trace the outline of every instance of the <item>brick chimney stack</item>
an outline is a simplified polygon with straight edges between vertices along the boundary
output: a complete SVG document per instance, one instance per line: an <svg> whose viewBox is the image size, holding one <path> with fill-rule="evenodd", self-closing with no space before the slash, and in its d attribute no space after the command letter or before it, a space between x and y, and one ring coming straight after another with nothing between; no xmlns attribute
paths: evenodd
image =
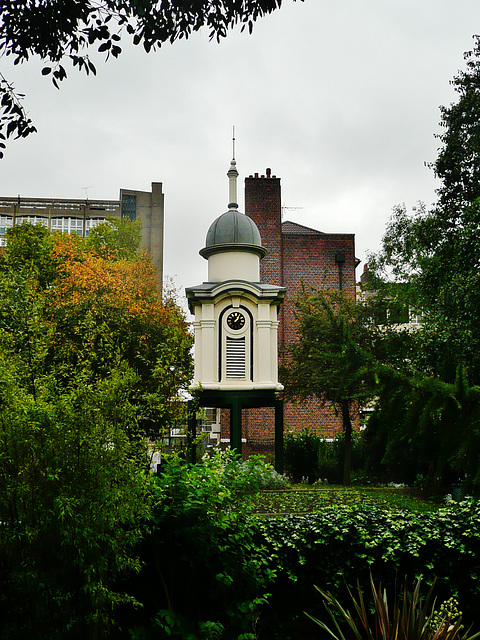
<svg viewBox="0 0 480 640"><path fill-rule="evenodd" d="M259 177L258 173L245 179L245 214L255 222L260 232L262 244L267 250L266 256L261 260L260 267L261 281L283 286L282 265L281 195L280 178L271 175L271 168L266 168L266 175Z"/></svg>

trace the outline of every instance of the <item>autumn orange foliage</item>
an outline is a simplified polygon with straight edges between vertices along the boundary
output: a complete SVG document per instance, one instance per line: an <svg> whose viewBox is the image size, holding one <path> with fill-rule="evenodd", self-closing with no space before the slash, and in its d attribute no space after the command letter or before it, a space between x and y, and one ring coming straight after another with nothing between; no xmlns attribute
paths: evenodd
<svg viewBox="0 0 480 640"><path fill-rule="evenodd" d="M53 258L58 264L59 277L52 292L58 305L71 307L87 303L92 310L100 310L110 306L120 308L127 314L143 317L153 314L157 315L162 308L157 291L156 273L150 260L145 254L135 261L121 260L114 261L101 256L91 250L78 251L75 242L62 240L54 245Z"/></svg>

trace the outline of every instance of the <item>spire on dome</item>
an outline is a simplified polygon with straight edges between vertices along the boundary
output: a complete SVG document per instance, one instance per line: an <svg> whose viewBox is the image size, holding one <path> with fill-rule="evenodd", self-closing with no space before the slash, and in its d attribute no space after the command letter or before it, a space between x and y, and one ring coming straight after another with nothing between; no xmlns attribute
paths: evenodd
<svg viewBox="0 0 480 640"><path fill-rule="evenodd" d="M233 146L233 155L229 170L227 173L229 180L229 199L228 210L238 210L237 195L237 182L238 172L236 168L235 153L235 128L233 125L233 136L232 140Z"/></svg>

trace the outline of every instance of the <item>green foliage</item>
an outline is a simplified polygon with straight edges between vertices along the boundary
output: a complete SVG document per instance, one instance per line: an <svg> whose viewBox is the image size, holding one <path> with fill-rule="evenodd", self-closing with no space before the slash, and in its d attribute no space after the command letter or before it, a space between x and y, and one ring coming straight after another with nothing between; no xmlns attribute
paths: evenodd
<svg viewBox="0 0 480 640"><path fill-rule="evenodd" d="M412 335L413 347L406 352L408 357L417 370L430 372L449 382L453 381L458 364L468 364L469 378L476 384L480 379L480 363L478 359L480 324L478 290L478 271L475 266L480 258L477 237L480 221L480 203L475 201L458 208L454 205L446 212L444 204L427 212L423 207L409 216L404 207L397 207L384 236L382 251L369 262L370 266L377 276L375 282L385 295L398 299L407 299L423 312L423 325ZM379 280L396 279L395 285L380 285Z"/></svg>
<svg viewBox="0 0 480 640"><path fill-rule="evenodd" d="M312 620L336 640L345 640L353 638L357 640L462 640L477 638L480 632L470 635L463 630L461 614L451 609L453 599L449 600L450 606L436 607L436 602L433 598L433 585L429 588L425 598L421 594L422 579L418 578L411 591L406 580L398 595L395 594L393 605L388 602L387 591L381 584L377 585L371 580L372 606L359 586L356 595L350 592L352 608L352 613L347 609L330 593L317 588L324 600L325 607L331 620L330 625L310 615Z"/></svg>
<svg viewBox="0 0 480 640"><path fill-rule="evenodd" d="M363 350L371 345L371 327L362 321L363 308L341 292L333 291L316 291L301 297L296 304L296 316L299 339L288 348L290 362L283 372L287 397L306 398L314 396L326 403L341 407L345 401L349 403L370 398L372 394L371 358Z"/></svg>
<svg viewBox="0 0 480 640"><path fill-rule="evenodd" d="M452 207L461 209L463 205L472 203L480 197L480 133L478 125L478 115L480 111L480 94L478 90L478 83L480 76L480 36L474 36L474 49L465 53L466 70L458 73L451 82L459 99L447 107L441 107L441 125L444 131L438 136L443 145L433 166L436 176L442 181L438 193L440 206L446 206L453 214ZM450 226L452 220L445 220L444 224Z"/></svg>
<svg viewBox="0 0 480 640"><path fill-rule="evenodd" d="M248 464L242 463L231 451L207 457L201 464L189 466L174 456L168 458L166 465L154 488L155 511L150 535L143 542L142 555L146 563L137 581L138 599L145 605L131 636L136 639L165 638L170 637L194 640L220 638L240 640L253 640L256 621L259 610L267 601L269 585L275 574L274 568L268 567L264 548L255 541L256 528L253 520L247 518L250 496L256 492L271 468L259 458L249 459ZM150 616L150 624L144 623Z"/></svg>
<svg viewBox="0 0 480 640"><path fill-rule="evenodd" d="M430 511L438 509L438 505L431 501L426 501L396 488L364 488L354 489L350 487L328 487L316 484L312 486L292 487L290 489L262 491L251 498L251 505L254 513L273 515L298 514L304 515L322 511L326 507L345 505L364 507L368 504L379 507L406 509L413 511Z"/></svg>
<svg viewBox="0 0 480 640"><path fill-rule="evenodd" d="M28 116L22 104L22 95L16 93L14 85L6 80L4 76L0 73L0 94L2 97L2 110L0 126L0 161L4 156L4 150L6 147L6 139L12 137L16 139L27 136L36 132L36 128Z"/></svg>
<svg viewBox="0 0 480 640"><path fill-rule="evenodd" d="M36 374L52 374L58 384L67 387L79 371L88 370L93 380L109 377L120 357L138 374L137 381L131 388L131 397L142 410L144 430L155 436L167 425L183 417L184 409L178 390L188 387L192 372L192 360L190 352L192 341L185 318L173 295L167 292L160 299L155 271L148 256L137 254L139 229L132 223L123 219L117 226L106 225L108 244L103 257L78 236L53 234L43 227L27 224L17 226L10 232L0 275L0 327L10 343L23 354L27 367L25 374L33 386ZM93 245L103 242L105 236L100 233L92 241Z"/></svg>
<svg viewBox="0 0 480 640"><path fill-rule="evenodd" d="M260 621L262 627L273 630L264 638L288 638L289 629L293 627L302 628L302 612L306 611L320 619L322 610L311 585L316 584L324 591L331 591L341 602L348 597L347 587L352 591L359 585L364 594L369 590L370 574L389 591L394 590L396 576L424 577L428 585L437 579L436 589L440 600L446 600L454 595L458 598L467 626L476 618L480 586L480 505L471 500L433 511L415 512L404 509L381 507L369 503L349 505L329 506L311 515L264 518L257 521L260 534L258 544L265 547L277 574L268 607L262 613Z"/></svg>
<svg viewBox="0 0 480 640"><path fill-rule="evenodd" d="M472 385L480 382L480 311L478 262L480 258L478 236L480 221L479 185L480 167L480 134L478 124L480 112L480 95L478 89L480 77L480 39L475 35L473 50L466 53L466 69L458 73L451 83L457 94L457 101L446 107L441 107L441 125L444 131L439 135L442 145L433 168L440 181L437 203L429 210L420 205L410 216L404 207L396 207L384 237L382 251L371 260L377 277L374 284L391 279L401 283L408 296L410 304L415 304L424 313L424 324L418 336L419 348L408 354L418 369L438 376L448 382L453 382L458 365L468 366L468 376Z"/></svg>
<svg viewBox="0 0 480 640"><path fill-rule="evenodd" d="M309 295L305 293L296 303L296 313L298 340L287 347L289 361L280 371L285 388L285 394L288 399L303 399L315 397L325 404L331 404L342 417L342 425L345 442L343 484L349 484L352 449L352 418L356 415L359 406L367 402L376 394L377 379L371 353L377 332L365 315L365 308L341 292L333 291L316 291Z"/></svg>
<svg viewBox="0 0 480 640"><path fill-rule="evenodd" d="M136 432L137 415L128 398L133 372L120 363L111 378L92 384L87 373L78 377L68 390L59 389L53 380L45 378L37 382L35 398L23 385L21 364L10 354L3 351L0 361L0 402L2 409L0 420L0 632L2 639L28 637L35 639L104 637L113 623L114 610L123 602L132 600L125 590L117 590L115 582L118 576L126 572L138 571L139 565L133 549L142 534L141 523L149 511L145 466L146 445Z"/></svg>
<svg viewBox="0 0 480 640"><path fill-rule="evenodd" d="M35 225L25 222L6 230L7 245L5 248L4 269L6 265L17 273L19 271L37 281L40 288L44 288L52 283L57 274L57 264L52 254L54 241L53 235L42 225Z"/></svg>
<svg viewBox="0 0 480 640"><path fill-rule="evenodd" d="M113 259L127 259L131 260L137 258L140 246L141 238L141 224L140 220L132 222L128 218L124 217L122 218L112 218L103 223L97 225L90 231L86 242L86 246L92 249L103 257Z"/></svg>
<svg viewBox="0 0 480 640"><path fill-rule="evenodd" d="M319 435L305 428L301 433L297 434L289 433L285 438L285 451L284 456L286 472L290 475L295 483L304 481L312 483L319 479L319 467L318 463L319 451L323 438Z"/></svg>
<svg viewBox="0 0 480 640"><path fill-rule="evenodd" d="M327 441L324 437L305 428L300 434L289 433L285 439L285 464L286 470L295 483L304 482L313 483L319 480L335 484L342 484L346 444L344 435L341 434L331 441ZM358 433L352 433L352 448L351 452L352 468L356 470L361 468L361 440Z"/></svg>
<svg viewBox="0 0 480 640"><path fill-rule="evenodd" d="M119 617L118 608L136 603L124 578L141 569L136 549L150 515L152 495L149 484L146 429L154 431L178 411L180 387L188 382L191 364L189 336L184 317L172 298L158 298L154 271L146 257L130 260L101 258L78 237L51 234L41 227L20 224L12 233L0 269L0 551L0 636L7 639L108 638Z"/></svg>
<svg viewBox="0 0 480 640"><path fill-rule="evenodd" d="M479 481L480 437L478 426L480 418L479 388L469 386L463 368L459 366L454 384L445 383L437 378L427 377L405 380L401 385L397 379L393 385L385 385L379 396L377 410L370 419L365 434L365 462L368 473L383 480L391 480L413 484L418 475L431 479L429 484L436 485L438 490L448 491L451 483L461 480L468 484L469 490L477 490Z"/></svg>
<svg viewBox="0 0 480 640"><path fill-rule="evenodd" d="M227 465L224 470L225 477L231 490L235 489L239 496L244 498L250 496L258 491L280 489L287 487L290 483L287 477L278 473L272 465L266 462L262 456L251 455L248 459L241 461L235 458L235 463L232 465ZM231 454L229 452L220 455L226 456L227 460Z"/></svg>
<svg viewBox="0 0 480 640"><path fill-rule="evenodd" d="M414 331L402 332L403 349L398 348L396 360L389 351L384 361L387 365L381 373L381 385L367 435L369 471L387 479L410 482L419 476L444 489L453 482L462 481L476 490L480 451L479 411L480 357L480 287L478 266L480 258L478 235L480 224L480 152L479 139L480 95L478 89L480 77L480 38L475 36L473 50L465 54L466 68L451 81L458 98L451 106L441 108L442 145L433 168L441 181L436 204L429 211L422 204L409 215L404 206L395 208L384 237L382 249L370 262L368 289L372 297L413 304L423 312L423 324Z"/></svg>

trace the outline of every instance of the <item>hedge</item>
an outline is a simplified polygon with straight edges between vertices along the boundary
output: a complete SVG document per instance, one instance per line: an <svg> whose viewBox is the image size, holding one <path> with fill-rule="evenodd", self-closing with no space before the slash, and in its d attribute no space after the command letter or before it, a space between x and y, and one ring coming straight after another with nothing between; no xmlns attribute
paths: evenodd
<svg viewBox="0 0 480 640"><path fill-rule="evenodd" d="M318 617L324 613L320 598L313 585L332 592L340 598L346 597L346 588L356 588L357 582L366 594L369 590L370 574L387 588L392 590L407 577L412 582L422 574L427 585L436 581L435 592L440 603L453 595L457 596L467 624L474 622L480 595L480 505L472 499L431 512L421 513L368 505L362 507L350 505L327 507L320 512L304 516L288 516L257 520L258 544L265 547L276 575L268 605L263 610L261 617L261 638L282 638L297 637L289 630L303 628L304 610Z"/></svg>

